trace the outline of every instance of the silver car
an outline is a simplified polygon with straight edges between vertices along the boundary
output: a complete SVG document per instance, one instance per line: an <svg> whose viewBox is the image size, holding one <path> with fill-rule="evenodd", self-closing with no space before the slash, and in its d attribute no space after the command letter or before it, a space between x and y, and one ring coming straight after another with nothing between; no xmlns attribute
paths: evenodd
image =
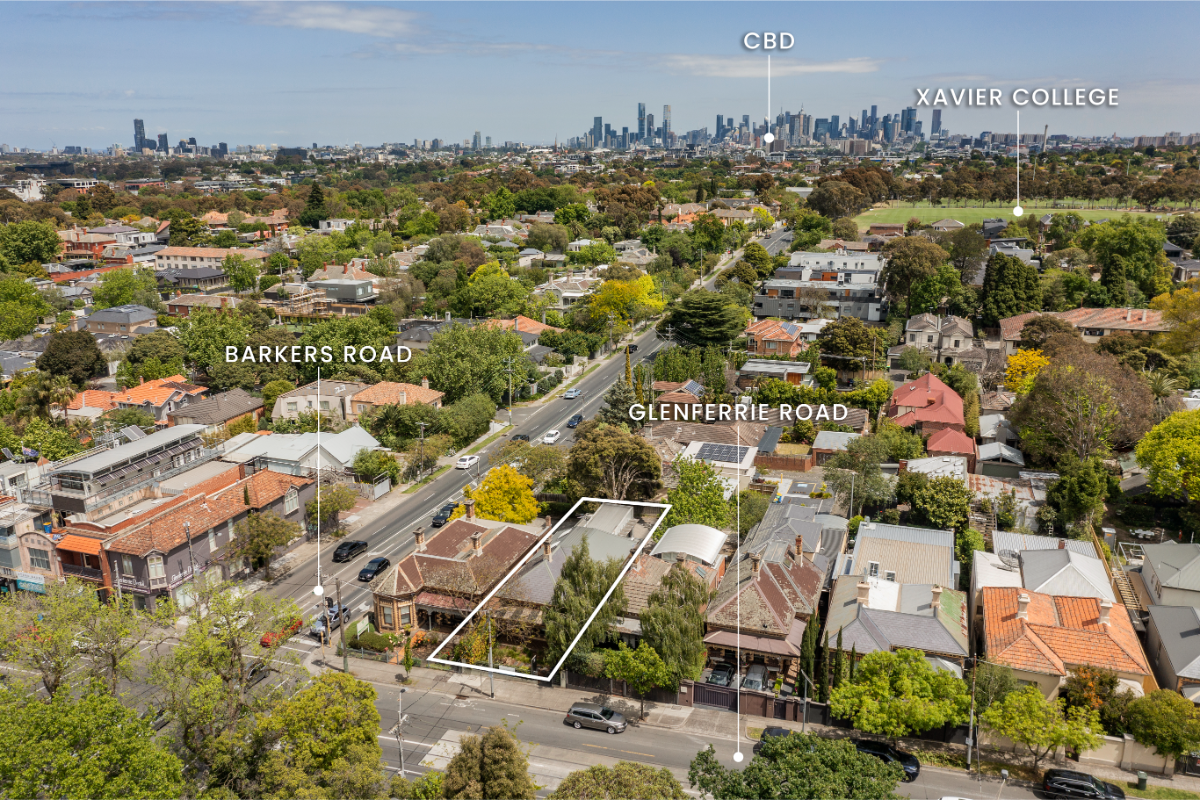
<svg viewBox="0 0 1200 800"><path fill-rule="evenodd" d="M578 730L585 727L605 731L610 734L615 734L623 732L628 724L622 714L601 705L589 703L576 703L569 710L564 721Z"/></svg>

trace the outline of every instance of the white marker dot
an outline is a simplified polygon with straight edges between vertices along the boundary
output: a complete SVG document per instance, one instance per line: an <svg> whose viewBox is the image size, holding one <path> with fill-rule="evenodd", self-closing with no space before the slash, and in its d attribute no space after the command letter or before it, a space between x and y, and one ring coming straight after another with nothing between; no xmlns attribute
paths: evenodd
<svg viewBox="0 0 1200 800"><path fill-rule="evenodd" d="M1018 217L1023 216L1024 210L1020 205L1014 207L1013 212L1014 216Z"/></svg>
<svg viewBox="0 0 1200 800"><path fill-rule="evenodd" d="M740 763L743 759L743 754L739 751L735 753L733 757L735 762Z"/></svg>
<svg viewBox="0 0 1200 800"><path fill-rule="evenodd" d="M768 132L769 133L764 134L763 139L765 143L769 144L773 142L775 138L773 134Z"/></svg>

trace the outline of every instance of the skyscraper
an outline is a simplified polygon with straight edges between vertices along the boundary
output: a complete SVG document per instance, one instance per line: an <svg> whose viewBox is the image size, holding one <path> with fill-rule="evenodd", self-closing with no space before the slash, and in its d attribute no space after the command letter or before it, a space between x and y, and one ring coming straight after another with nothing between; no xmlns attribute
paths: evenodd
<svg viewBox="0 0 1200 800"><path fill-rule="evenodd" d="M938 134L941 132L941 109L934 109L932 112L932 118L930 131L931 135Z"/></svg>
<svg viewBox="0 0 1200 800"><path fill-rule="evenodd" d="M663 109L662 125L663 137L664 139L668 138L671 130L671 106L667 104L664 104Z"/></svg>
<svg viewBox="0 0 1200 800"><path fill-rule="evenodd" d="M603 144L604 128L601 116L595 116L592 129L592 139L595 146L600 146Z"/></svg>
<svg viewBox="0 0 1200 800"><path fill-rule="evenodd" d="M744 114L742 119L742 123L744 127L748 130L750 129L750 117L748 114Z"/></svg>
<svg viewBox="0 0 1200 800"><path fill-rule="evenodd" d="M840 135L840 115L831 115L829 123L829 133L832 138L838 138Z"/></svg>
<svg viewBox="0 0 1200 800"><path fill-rule="evenodd" d="M901 112L900 125L900 129L902 133L909 134L913 132L916 120L916 109L912 107L907 107Z"/></svg>
<svg viewBox="0 0 1200 800"><path fill-rule="evenodd" d="M861 117L860 126L865 129L869 124L868 119L868 113L867 109L863 109L861 113Z"/></svg>
<svg viewBox="0 0 1200 800"><path fill-rule="evenodd" d="M637 109L638 115L638 139L639 141L645 138L647 132L646 115L646 108L645 103L638 103Z"/></svg>
<svg viewBox="0 0 1200 800"><path fill-rule="evenodd" d="M645 118L646 134L647 138L653 139L655 136L654 114L647 114Z"/></svg>
<svg viewBox="0 0 1200 800"><path fill-rule="evenodd" d="M719 139L723 138L724 132L724 116L719 113L716 117L716 138Z"/></svg>
<svg viewBox="0 0 1200 800"><path fill-rule="evenodd" d="M472 146L474 150L480 150L482 142L481 137L481 132L477 130L474 134L472 142Z"/></svg>
<svg viewBox="0 0 1200 800"><path fill-rule="evenodd" d="M872 104L870 111L870 124L875 124L878 120L877 105Z"/></svg>
<svg viewBox="0 0 1200 800"><path fill-rule="evenodd" d="M170 148L168 142L168 133L160 133L158 136L158 150L165 153L169 152Z"/></svg>
<svg viewBox="0 0 1200 800"><path fill-rule="evenodd" d="M145 147L145 132L143 120L139 119L134 119L134 149L136 153L140 154L143 147Z"/></svg>

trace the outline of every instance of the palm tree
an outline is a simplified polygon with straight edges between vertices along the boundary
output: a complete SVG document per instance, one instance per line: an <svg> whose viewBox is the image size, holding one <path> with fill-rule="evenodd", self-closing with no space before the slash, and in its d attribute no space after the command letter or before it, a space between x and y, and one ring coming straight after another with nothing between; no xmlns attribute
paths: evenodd
<svg viewBox="0 0 1200 800"><path fill-rule="evenodd" d="M76 390L69 377L65 375L54 376L51 382L50 389L50 394L51 406L61 411L65 414L65 409L69 405L76 395Z"/></svg>
<svg viewBox="0 0 1200 800"><path fill-rule="evenodd" d="M1156 421L1160 422L1173 413L1182 408L1182 404L1177 394L1179 390L1185 388L1186 384L1181 379L1170 375L1162 369L1151 371L1143 371L1143 378L1154 397Z"/></svg>
<svg viewBox="0 0 1200 800"><path fill-rule="evenodd" d="M67 425L68 430L75 439L81 441L86 438L94 436L92 421L84 417L77 417L68 420Z"/></svg>
<svg viewBox="0 0 1200 800"><path fill-rule="evenodd" d="M37 371L21 389L17 402L19 414L26 418L41 417L49 420L51 406L53 402L53 380L50 374L42 371Z"/></svg>

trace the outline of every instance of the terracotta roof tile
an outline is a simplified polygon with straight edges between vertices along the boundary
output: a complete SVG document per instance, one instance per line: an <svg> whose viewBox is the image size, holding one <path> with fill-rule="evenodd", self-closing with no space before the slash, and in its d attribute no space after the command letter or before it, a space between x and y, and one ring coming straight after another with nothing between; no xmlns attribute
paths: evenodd
<svg viewBox="0 0 1200 800"><path fill-rule="evenodd" d="M951 428L945 428L932 434L927 441L926 448L929 454L951 453L958 454L974 455L976 451L975 443L972 438L961 432Z"/></svg>
<svg viewBox="0 0 1200 800"><path fill-rule="evenodd" d="M373 385L354 395L352 400L377 405L431 404L442 398L445 394L419 385L384 381Z"/></svg>
<svg viewBox="0 0 1200 800"><path fill-rule="evenodd" d="M961 397L930 372L896 389L888 405L888 415L899 425L906 426L921 422L938 422L962 426L964 424L963 403Z"/></svg>

